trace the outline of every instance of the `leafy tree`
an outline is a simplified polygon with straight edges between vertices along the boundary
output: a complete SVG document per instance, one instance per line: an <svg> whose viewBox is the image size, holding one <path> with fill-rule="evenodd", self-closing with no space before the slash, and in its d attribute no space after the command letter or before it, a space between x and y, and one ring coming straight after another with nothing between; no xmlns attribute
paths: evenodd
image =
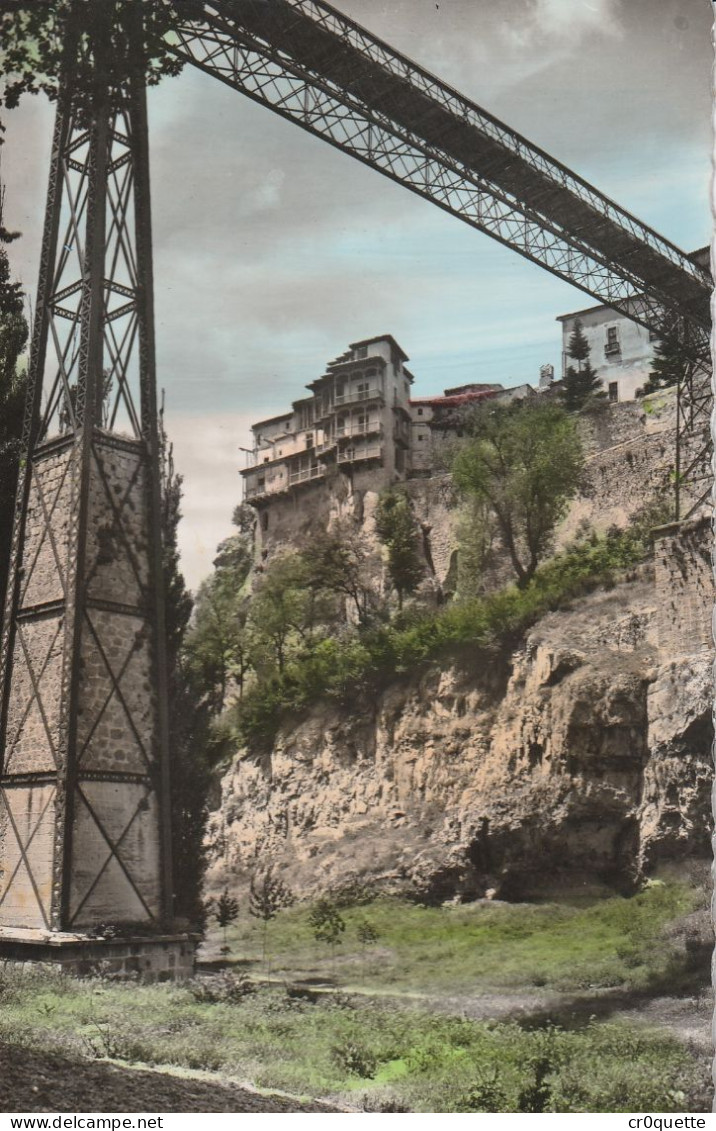
<svg viewBox="0 0 716 1131"><path fill-rule="evenodd" d="M214 915L218 926L222 929L223 935L223 945L221 949L223 954L228 954L230 949L227 942L227 927L238 918L239 912L239 903L235 898L229 895L228 889L226 887L216 902L214 910Z"/></svg>
<svg viewBox="0 0 716 1131"><path fill-rule="evenodd" d="M364 975L366 971L366 952L368 947L376 943L379 937L379 933L376 927L368 919L364 919L357 925L357 936L362 948Z"/></svg>
<svg viewBox="0 0 716 1131"><path fill-rule="evenodd" d="M567 354L577 364L568 366L564 381L564 406L571 411L579 410L592 398L602 392L601 381L590 361L591 350L580 320L576 319L570 339Z"/></svg>
<svg viewBox="0 0 716 1131"><path fill-rule="evenodd" d="M465 496L482 502L494 519L516 575L519 588L526 588L551 544L555 527L577 489L583 465L582 448L575 425L568 415L555 404L538 401L479 408L471 423L471 436L460 447L453 463L453 476L457 487Z"/></svg>
<svg viewBox="0 0 716 1131"><path fill-rule="evenodd" d="M342 525L315 538L304 547L302 555L305 563L305 580L313 591L332 593L349 601L359 625L367 624L376 605L375 585L370 557L362 540L357 533Z"/></svg>
<svg viewBox="0 0 716 1131"><path fill-rule="evenodd" d="M252 550L251 541L247 534L240 531L220 544L214 563L214 573L202 583L197 595L194 619L188 634L185 648L188 664L195 680L212 711L219 711L224 704L230 679L236 681L241 695L250 663L250 636L247 628L248 602L244 587L252 565Z"/></svg>
<svg viewBox="0 0 716 1131"><path fill-rule="evenodd" d="M293 905L296 898L291 890L274 872L273 865L269 865L266 869L253 875L250 880L249 913L263 923L262 957L267 966L267 980L270 974L270 956L268 952L268 925L277 916L278 912Z"/></svg>
<svg viewBox="0 0 716 1131"><path fill-rule="evenodd" d="M0 611L5 598L17 477L19 465L26 387L26 373L20 368L19 359L27 343L28 327L23 311L23 296L20 284L12 281L7 245L17 238L18 233L8 231L3 222L3 209L4 191L0 182ZM0 124L0 147L3 142Z"/></svg>
<svg viewBox="0 0 716 1131"><path fill-rule="evenodd" d="M280 675L284 672L287 662L301 647L310 645L317 622L315 590L309 586L308 566L304 556L294 551L286 551L274 557L258 581L249 606L248 626L251 636L250 650L253 664L260 675L267 676L276 670Z"/></svg>
<svg viewBox="0 0 716 1131"><path fill-rule="evenodd" d="M660 329L660 336L655 344L651 372L642 392L650 393L662 388L668 388L678 385L685 378L689 362L688 352L679 320L672 319L665 322Z"/></svg>
<svg viewBox="0 0 716 1131"><path fill-rule="evenodd" d="M403 490L393 488L381 493L376 512L376 531L388 552L388 570L391 582L398 595L398 608L402 609L404 596L415 591L424 575L424 568L419 549L420 532L409 499Z"/></svg>
<svg viewBox="0 0 716 1131"><path fill-rule="evenodd" d="M43 92L52 100L57 99L62 73L71 73L72 93L78 105L89 105L102 97L108 85L117 86L133 74L142 74L149 85L155 84L165 75L179 74L183 64L171 53L168 37L180 19L199 6L185 1L177 5L166 4L160 0L51 0L6 0L0 19L0 41L3 45L2 74L6 77L4 99L6 107L15 107L23 93Z"/></svg>
<svg viewBox="0 0 716 1131"><path fill-rule="evenodd" d="M458 544L456 590L459 599L475 597L485 592L485 574L493 560L499 533L494 512L486 499L472 496L464 500L457 519L456 530Z"/></svg>
<svg viewBox="0 0 716 1131"><path fill-rule="evenodd" d="M344 932L346 927L345 922L333 901L325 897L318 900L310 912L309 919L316 941L324 942L330 946L332 963L335 963L335 947L341 943L340 935Z"/></svg>

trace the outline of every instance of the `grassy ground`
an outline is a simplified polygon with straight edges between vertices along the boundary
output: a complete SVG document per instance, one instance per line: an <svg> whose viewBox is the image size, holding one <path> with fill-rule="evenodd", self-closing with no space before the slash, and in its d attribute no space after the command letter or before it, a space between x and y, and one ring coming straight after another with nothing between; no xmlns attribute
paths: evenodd
<svg viewBox="0 0 716 1131"><path fill-rule="evenodd" d="M82 1056L108 1056L131 1062L206 1070L265 1088L285 1090L296 1095L322 1096L366 1110L453 1111L704 1111L702 1068L674 1038L641 1026L592 1023L572 1032L548 1025L533 1031L514 1023L475 1022L355 997L309 1000L276 987L245 994L227 976L184 986L135 987L98 981L25 976L6 989L0 1023L0 1038L31 1047Z"/></svg>
<svg viewBox="0 0 716 1131"><path fill-rule="evenodd" d="M674 881L654 884L632 898L611 897L588 903L526 905L479 903L431 909L392 899L382 899L365 906L340 909L346 926L333 957L329 946L315 943L305 906L282 913L268 929L271 972L281 977L302 978L326 974L338 984L378 991L386 989L435 993L478 993L483 990L546 988L562 992L623 985L633 988L649 988L665 978L674 981L673 957L659 939L665 924L691 912L704 901L702 891ZM263 934L261 925L247 916L227 932L230 950L241 965L264 973L267 965L262 958ZM374 945L362 946L358 934L360 925L368 922L378 934ZM214 954L221 937L213 932L210 937Z"/></svg>
<svg viewBox="0 0 716 1131"><path fill-rule="evenodd" d="M709 1104L705 1066L674 1036L643 1025L600 1021L586 1014L561 1028L548 1016L525 1015L522 1020L475 1020L454 1016L389 992L494 993L497 986L527 1002L538 986L577 990L587 999L595 986L655 984L666 976L664 944L654 945L666 923L691 911L703 893L674 883L654 886L632 900L609 899L587 906L489 906L428 909L390 900L340 910L347 924L335 962L311 940L306 909L291 909L271 924L271 944L287 983L256 986L234 971L208 975L183 985L139 986L97 978L78 981L57 974L5 973L0 981L0 1040L38 1050L195 1070L297 1095L323 1097L359 1110L448 1112L467 1111L706 1111ZM261 930L244 922L229 933L238 972L249 962L260 973ZM317 994L298 984L299 975L334 978L361 991ZM358 923L368 919L380 937L364 951L356 939ZM671 953L671 970L679 966Z"/></svg>

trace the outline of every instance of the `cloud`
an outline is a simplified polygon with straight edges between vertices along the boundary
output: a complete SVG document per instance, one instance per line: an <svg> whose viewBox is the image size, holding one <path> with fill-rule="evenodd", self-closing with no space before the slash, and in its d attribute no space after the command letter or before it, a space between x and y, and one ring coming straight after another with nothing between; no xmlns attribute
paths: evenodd
<svg viewBox="0 0 716 1131"><path fill-rule="evenodd" d="M584 38L596 34L615 37L621 36L623 29L619 18L620 0L580 0L576 3L572 0L535 0L531 11L525 22L527 34L552 43L556 40L572 48L580 44Z"/></svg>

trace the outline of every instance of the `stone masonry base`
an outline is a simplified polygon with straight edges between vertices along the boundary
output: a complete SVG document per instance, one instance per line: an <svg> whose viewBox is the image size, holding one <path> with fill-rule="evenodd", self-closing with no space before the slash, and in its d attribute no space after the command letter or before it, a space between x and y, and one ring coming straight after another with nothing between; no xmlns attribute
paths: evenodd
<svg viewBox="0 0 716 1131"><path fill-rule="evenodd" d="M137 936L109 939L88 937L81 935L0 929L0 972L9 967L28 969L36 967L52 968L78 977L91 975L136 978L145 983L183 980L193 976L195 959L195 938L189 934L154 936Z"/></svg>

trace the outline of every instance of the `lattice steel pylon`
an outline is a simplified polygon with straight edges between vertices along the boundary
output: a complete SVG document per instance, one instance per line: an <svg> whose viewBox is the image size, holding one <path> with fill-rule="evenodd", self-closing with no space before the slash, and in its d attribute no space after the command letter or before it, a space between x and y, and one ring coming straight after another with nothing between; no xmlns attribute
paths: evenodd
<svg viewBox="0 0 716 1131"><path fill-rule="evenodd" d="M152 266L146 102L143 81L135 76L80 111L70 100L71 80L61 90L56 117L29 374L29 392L0 658L2 777L0 783L0 926L67 932L107 923L158 924L170 920L171 907L165 639L161 550L158 424L155 385Z"/></svg>

